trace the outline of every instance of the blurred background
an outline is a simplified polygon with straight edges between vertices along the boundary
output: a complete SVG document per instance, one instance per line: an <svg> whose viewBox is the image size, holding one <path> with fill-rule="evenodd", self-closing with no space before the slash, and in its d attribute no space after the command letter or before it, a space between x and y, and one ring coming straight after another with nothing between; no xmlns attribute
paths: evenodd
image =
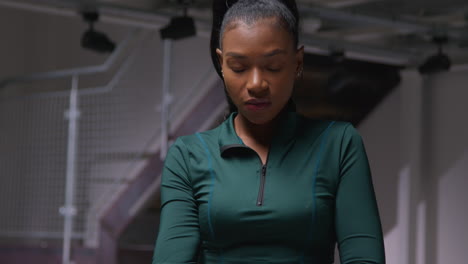
<svg viewBox="0 0 468 264"><path fill-rule="evenodd" d="M166 149L176 137L215 127L224 119L227 107L221 82L212 64L209 50L212 0L0 0L0 263L110 263L150 263L159 223L159 190L161 166ZM363 136L369 157L383 225L388 264L441 264L466 262L468 238L467 188L468 184L468 2L464 0L297 0L302 18L300 43L305 46L306 55L304 75L294 94L298 112L311 117L351 121Z"/></svg>

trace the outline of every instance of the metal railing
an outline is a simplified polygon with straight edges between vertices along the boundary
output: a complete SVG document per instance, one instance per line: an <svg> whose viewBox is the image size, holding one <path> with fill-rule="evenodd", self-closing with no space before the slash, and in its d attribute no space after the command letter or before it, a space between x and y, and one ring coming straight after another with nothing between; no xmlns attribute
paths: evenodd
<svg viewBox="0 0 468 264"><path fill-rule="evenodd" d="M130 32L114 53L101 65L77 68L19 76L7 79L0 82L0 89L10 85L27 82L32 82L42 80L49 80L70 77L72 79L70 91L63 91L41 94L43 96L60 97L69 96L69 109L65 111L65 116L68 121L68 135L66 161L65 204L59 210L60 214L64 216L63 239L63 263L69 263L70 257L71 242L73 235L73 220L77 212L74 201L75 197L75 188L77 160L78 127L80 115L79 102L79 98L81 94L86 94L105 93L110 92L119 80L123 73L128 69L128 65L132 62L137 52L134 52L125 59L116 75L112 79L107 86L83 89L79 89L79 78L84 75L100 73L107 71L114 65L119 57L123 55L131 39L135 37L136 30ZM42 232L43 236L48 237L47 232ZM29 234L26 231L23 235Z"/></svg>
<svg viewBox="0 0 468 264"><path fill-rule="evenodd" d="M155 90L149 85L143 89L128 89L132 85L130 75L136 60L148 57L142 55L143 45L154 35L155 31L132 30L119 45L114 53L101 65L48 72L15 77L0 81L0 90L24 83L33 83L44 80L71 78L71 86L69 90L43 92L39 89L28 95L0 98L0 109L13 109L18 105L28 108L32 101L42 111L32 111L39 122L35 124L31 137L26 140L22 135L18 135L17 142L29 141L29 145L43 144L32 152L26 149L16 150L19 154L5 161L4 164L23 160L27 162L37 156L43 156L37 161L38 165L26 173L20 170L21 165L10 166L3 170L3 180L8 179L5 186L20 184L15 180L17 175L27 175L26 182L36 177L39 184L27 190L34 190L28 205L13 200L4 202L5 208L0 208L4 213L22 211L16 218L27 218L31 215L42 215L42 213L23 213L29 210L20 208L38 208L42 211L51 213L51 207L57 206L64 220L60 222L54 215L42 221L40 226L27 223L13 225L8 221L3 227L0 219L0 237L56 239L62 236L63 242L63 263L70 263L71 239L82 239L96 242L99 216L126 181L136 174L147 156L159 149L167 150L167 138L174 124L180 123L190 106L196 104L197 98L204 96L210 86L205 83L217 81L216 73L210 67L192 87L186 87L176 95L171 95L169 78L170 72L166 71L162 90ZM106 85L95 87L80 87L79 83L80 77L107 72L116 65L122 56L123 59L115 74ZM143 137L114 135L115 131L134 131L125 121L126 109L140 106L148 97L143 110L133 113L131 125L138 125L146 122ZM16 114L18 118L9 119L0 115L0 125L10 126L12 133L28 125L23 124L30 122L31 113L26 111ZM148 117L143 123L137 119L155 109L161 112L160 122L148 125ZM170 69L171 53L162 51L165 56L164 69ZM68 125L64 125L57 114L62 108ZM132 39L142 39L127 55ZM39 197L48 192L50 202L45 205ZM138 139L137 143L119 148L119 144L128 144L129 138ZM10 141L5 134L0 137L0 147ZM11 120L21 122L18 126L12 125ZM59 206L60 194L65 202ZM165 48L171 47L171 42L165 42ZM52 120L41 122L46 117ZM139 96L132 99L127 96ZM62 232L57 228L63 226ZM7 204L16 203L13 207ZM49 159L45 163L42 159ZM44 169L44 163L48 168Z"/></svg>

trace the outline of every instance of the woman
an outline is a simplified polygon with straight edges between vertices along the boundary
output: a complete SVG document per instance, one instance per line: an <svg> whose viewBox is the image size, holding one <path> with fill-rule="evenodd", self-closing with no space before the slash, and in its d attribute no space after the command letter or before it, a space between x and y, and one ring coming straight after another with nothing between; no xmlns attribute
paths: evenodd
<svg viewBox="0 0 468 264"><path fill-rule="evenodd" d="M303 117L290 110L290 102L295 81L302 73L304 49L297 47L298 21L294 14L295 4L291 8L276 0L241 0L230 6L222 21L219 39L219 47L216 51L227 94L235 111L218 127L209 131L179 138L169 150L164 167L161 186L162 206L160 228L153 259L153 263L231 263L333 263L334 247L337 242L342 263L385 263L381 227L367 159L361 138L350 123L312 120Z"/></svg>

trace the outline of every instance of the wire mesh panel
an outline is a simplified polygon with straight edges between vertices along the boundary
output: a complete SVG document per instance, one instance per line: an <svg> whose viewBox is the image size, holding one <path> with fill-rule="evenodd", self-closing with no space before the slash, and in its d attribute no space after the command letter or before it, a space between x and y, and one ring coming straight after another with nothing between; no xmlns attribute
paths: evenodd
<svg viewBox="0 0 468 264"><path fill-rule="evenodd" d="M100 94L83 96L81 100L82 114L80 120L79 169L77 188L77 200L78 206L88 211L88 215L81 215L77 221L78 227L87 229L89 239L96 239L97 232L96 228L99 220L101 210L110 203L120 186L124 185L135 175L134 171L140 166L142 166L147 158L148 151L153 151L150 147L154 142L160 126L159 116L156 110L160 97L159 90L153 88L151 82L138 85L132 85L132 70L125 77L113 90L111 94ZM143 73L138 75L142 78L146 78ZM85 223L89 226L80 226ZM81 217L88 217L82 220Z"/></svg>
<svg viewBox="0 0 468 264"><path fill-rule="evenodd" d="M64 112L68 106L68 97L54 98L30 98L8 101L0 101L0 150L1 155L0 162L1 173L0 182L0 210L5 216L0 218L0 235L9 236L17 236L29 233L30 236L60 237L63 226L63 219L58 210L64 201L64 193L67 134L67 122L64 117Z"/></svg>
<svg viewBox="0 0 468 264"><path fill-rule="evenodd" d="M74 192L74 205L76 212L73 222L73 238L83 238L87 246L97 246L100 217L111 204L117 193L140 172L149 156L157 150L160 141L162 93L161 89L163 48L157 33L148 31L137 37L132 38L134 45L118 64L116 74L99 87L90 88L85 78L78 77L79 96L78 101L79 116L77 130L76 170ZM68 120L65 114L69 108L71 80L63 88L46 89L40 87L29 95L0 98L0 213L0 241L7 237L26 239L33 237L40 238L61 239L63 235L64 221L58 209L64 205L67 168ZM193 53L192 47L207 47L208 39L192 38L173 45L173 58L176 62L172 68L171 91L173 98L171 103L170 122L180 121L211 86L215 74L211 67L208 51ZM185 79L178 76L190 76Z"/></svg>
<svg viewBox="0 0 468 264"><path fill-rule="evenodd" d="M96 245L97 241L99 218L118 192L141 171L148 157L157 150L161 131L161 119L162 93L161 89L163 49L154 47L161 47L161 41L155 34L138 48L139 54L122 79L113 89L111 93L84 95L80 98L81 102L79 165L80 170L77 194L81 198L76 200L83 202L82 206L87 212L87 219L77 221L85 224L87 245ZM181 51L189 52L187 47L207 46L207 39L193 39L185 41L183 45L174 45L173 60L182 61L186 64L192 65L190 74L172 66L171 91L173 98L170 109L171 122L184 115L209 86L211 80L206 76L215 74L210 64L208 52L184 57L180 55ZM178 76L191 76L192 82Z"/></svg>

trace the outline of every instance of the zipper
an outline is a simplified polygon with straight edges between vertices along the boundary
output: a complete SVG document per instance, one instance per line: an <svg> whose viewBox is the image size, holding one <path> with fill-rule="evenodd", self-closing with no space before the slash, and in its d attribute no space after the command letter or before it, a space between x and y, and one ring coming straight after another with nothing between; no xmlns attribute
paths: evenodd
<svg viewBox="0 0 468 264"><path fill-rule="evenodd" d="M264 194L264 190L266 178L266 174L267 166L269 158L270 150L268 151L265 164L263 164L262 160L256 151L249 147L244 145L242 145L242 148L244 148L248 149L252 151L256 154L259 159L261 166L262 164L261 168L260 183L258 195L256 203L257 206L262 206L263 204Z"/></svg>
<svg viewBox="0 0 468 264"><path fill-rule="evenodd" d="M266 168L267 170L266 164L264 165L262 165L261 174L259 190L257 201L257 206L261 206L263 205L264 189L266 177Z"/></svg>

